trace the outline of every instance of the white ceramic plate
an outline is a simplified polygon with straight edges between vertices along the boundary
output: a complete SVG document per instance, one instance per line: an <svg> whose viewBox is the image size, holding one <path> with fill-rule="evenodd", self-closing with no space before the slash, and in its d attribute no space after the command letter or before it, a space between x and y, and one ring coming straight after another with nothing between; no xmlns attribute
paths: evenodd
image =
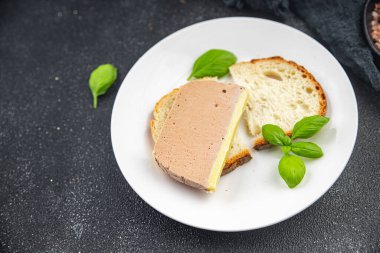
<svg viewBox="0 0 380 253"><path fill-rule="evenodd" d="M330 188L344 169L353 149L356 138L358 121L356 100L350 81L338 61L321 45L312 38L297 30L282 24L262 19L237 17L211 20L193 25L176 32L159 42L141 57L129 72L119 90L112 113L111 128L112 143L116 159L125 178L137 194L151 206L163 214L177 221L199 228L218 231L239 231L256 229L280 222L300 212L312 204ZM150 135L149 124L155 102L174 88L184 84L197 57L211 48L216 48L230 50L238 56L238 61L278 55L305 66L323 86L328 98L328 115L331 119L330 123L317 135L312 139L323 148L325 155L319 159L306 161L307 172L301 184L294 189L289 189L280 177L277 168L281 153L277 148L253 153L253 158L249 163L222 177L215 193L207 194L176 182L161 171L152 158L153 143Z"/></svg>

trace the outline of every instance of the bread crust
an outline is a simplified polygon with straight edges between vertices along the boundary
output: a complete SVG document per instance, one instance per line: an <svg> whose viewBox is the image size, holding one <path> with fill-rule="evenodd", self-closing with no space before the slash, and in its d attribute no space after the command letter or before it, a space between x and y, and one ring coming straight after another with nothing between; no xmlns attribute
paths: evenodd
<svg viewBox="0 0 380 253"><path fill-rule="evenodd" d="M280 56L273 56L273 57L254 59L251 60L250 63L254 64L256 63L270 60L271 61L285 62L294 67L301 72L302 72L303 77L308 79L314 86L319 95L319 100L320 108L318 114L319 115L324 116L326 115L327 107L327 101L325 93L323 90L322 86L320 84L310 72L304 67L303 66L296 63L295 62L286 60ZM271 147L271 145L263 138L261 137L254 140L254 144L253 148L257 150L259 150ZM291 130L285 133L289 136L293 135L292 134Z"/></svg>
<svg viewBox="0 0 380 253"><path fill-rule="evenodd" d="M227 160L224 167L221 176L225 175L231 172L237 168L237 167L246 163L252 159L252 157L249 151L247 150L245 150L240 153L234 156Z"/></svg>
<svg viewBox="0 0 380 253"><path fill-rule="evenodd" d="M222 176L227 174L231 172L237 168L238 167L246 163L252 159L252 157L248 149L245 149L240 153L226 160L225 165L222 172ZM150 129L152 138L154 142L156 142L155 135L155 131L156 126L155 125L157 120L155 116L163 105L166 103L166 99L170 96L175 96L177 92L178 94L179 89L175 88L170 92L162 97L156 104L154 108L153 117L150 121ZM200 188L190 182L185 182L184 179L178 178L174 178L177 180L183 183L188 184L194 187L198 188ZM167 173L169 172L159 164L160 167Z"/></svg>
<svg viewBox="0 0 380 253"><path fill-rule="evenodd" d="M159 108L164 104L167 97L174 95L176 95L176 94L179 90L179 88L176 88L174 89L170 92L162 97L156 104L154 108L154 112L157 113L158 113Z"/></svg>
<svg viewBox="0 0 380 253"><path fill-rule="evenodd" d="M162 97L155 105L153 114L153 118L150 121L150 127L152 139L156 142L155 134L155 128L156 128L155 124L157 119L156 120L156 115L158 112L160 108L160 107L164 106L165 103L167 98L170 96L175 96L179 90L177 87L170 92Z"/></svg>

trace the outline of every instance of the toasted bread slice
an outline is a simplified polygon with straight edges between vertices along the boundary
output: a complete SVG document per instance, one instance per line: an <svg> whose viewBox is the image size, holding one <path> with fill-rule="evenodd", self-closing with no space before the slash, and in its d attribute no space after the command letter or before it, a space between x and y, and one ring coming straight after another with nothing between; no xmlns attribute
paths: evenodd
<svg viewBox="0 0 380 253"><path fill-rule="evenodd" d="M153 113L153 118L150 122L150 126L152 138L156 142L166 119L175 99L179 89L174 89L169 93L162 97L156 104ZM221 175L224 175L232 171L239 166L244 164L249 161L252 157L248 149L238 136L238 132L236 132L234 139L233 138L231 149L229 150L224 168Z"/></svg>
<svg viewBox="0 0 380 253"><path fill-rule="evenodd" d="M254 149L261 149L269 146L262 136L261 131L263 125L268 124L274 124L279 125L290 137L295 123L304 117L315 115L326 115L327 103L325 94L321 86L313 76L304 67L299 65L292 61L288 61L278 56L268 58L256 59L246 62L238 63L230 67L230 72L235 83L246 88L249 94L249 100L245 115L245 119L250 133L254 136Z"/></svg>
<svg viewBox="0 0 380 253"><path fill-rule="evenodd" d="M169 112L156 142L154 146L153 153L154 158L161 169L174 179L193 187L203 190L211 192L215 191L224 167L228 152L229 151L241 117L246 107L248 95L244 88L235 84L228 84L207 80L195 80L187 83L180 87L172 107Z"/></svg>

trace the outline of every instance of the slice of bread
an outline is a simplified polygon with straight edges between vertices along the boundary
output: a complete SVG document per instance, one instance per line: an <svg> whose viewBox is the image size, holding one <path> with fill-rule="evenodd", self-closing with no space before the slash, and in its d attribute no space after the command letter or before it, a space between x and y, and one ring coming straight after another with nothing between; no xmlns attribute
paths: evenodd
<svg viewBox="0 0 380 253"><path fill-rule="evenodd" d="M256 59L246 62L238 63L230 67L230 72L235 83L246 88L249 95L248 107L244 116L250 133L254 136L254 149L261 149L270 146L262 136L261 131L263 125L268 124L274 124L278 125L285 131L287 135L291 136L293 127L295 123L304 117L315 115L325 115L327 106L326 96L321 86L312 75L304 67L299 65L292 61L288 61L278 56L268 58Z"/></svg>
<svg viewBox="0 0 380 253"><path fill-rule="evenodd" d="M156 142L163 126L167 116L172 106L177 94L180 89L174 89L169 93L161 98L156 104L153 113L153 118L150 122L150 126L152 138ZM234 137L232 143L231 149L229 150L224 168L222 172L222 176L232 171L239 166L249 161L252 157L248 149L239 137L237 132Z"/></svg>

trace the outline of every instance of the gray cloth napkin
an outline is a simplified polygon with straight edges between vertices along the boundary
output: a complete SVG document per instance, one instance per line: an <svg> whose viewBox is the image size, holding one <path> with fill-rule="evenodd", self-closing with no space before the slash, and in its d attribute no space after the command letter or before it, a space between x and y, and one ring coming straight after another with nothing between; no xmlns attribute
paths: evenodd
<svg viewBox="0 0 380 253"><path fill-rule="evenodd" d="M227 6L239 8L248 7L255 10L273 14L285 23L298 29L314 37L327 47L342 64L348 68L354 73L370 83L375 90L380 90L380 74L374 62L379 60L374 58L365 38L362 21L362 17L365 0L353 0L349 1L343 0L275 0L222 0Z"/></svg>

